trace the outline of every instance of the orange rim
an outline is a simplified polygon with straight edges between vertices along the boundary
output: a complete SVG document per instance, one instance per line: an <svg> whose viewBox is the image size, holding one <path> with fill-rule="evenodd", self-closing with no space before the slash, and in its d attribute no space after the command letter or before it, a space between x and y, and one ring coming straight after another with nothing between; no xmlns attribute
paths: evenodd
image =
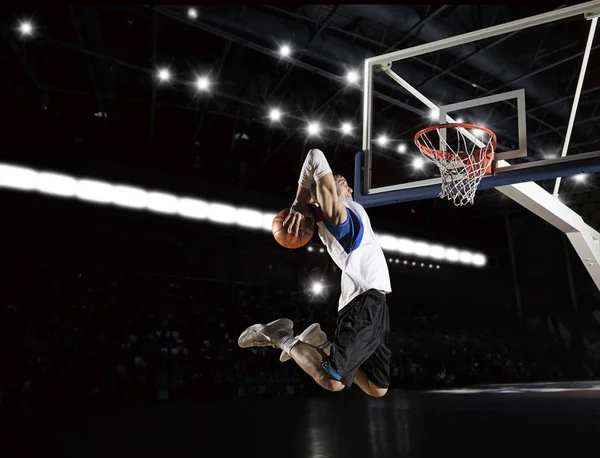
<svg viewBox="0 0 600 458"><path fill-rule="evenodd" d="M495 133L489 129L481 126L465 123L452 123L448 124L444 124L431 126L423 129L416 133L414 137L414 142L422 153L434 159L453 159L454 155L451 153L426 146L421 143L419 139L422 135L435 130L443 128L452 128L461 127L467 129L476 129L481 130L489 134L492 138L492 153L495 151L497 140ZM474 153L479 155L483 153L487 155L489 152L489 145L487 145L483 148L479 148L478 150L474 150ZM457 154L460 158L462 154L467 154L463 152L458 152Z"/></svg>

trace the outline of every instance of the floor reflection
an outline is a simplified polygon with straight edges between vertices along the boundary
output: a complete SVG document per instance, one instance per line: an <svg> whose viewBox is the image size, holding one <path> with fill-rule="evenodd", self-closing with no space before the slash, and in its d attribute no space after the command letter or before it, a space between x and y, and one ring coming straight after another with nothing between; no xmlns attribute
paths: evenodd
<svg viewBox="0 0 600 458"><path fill-rule="evenodd" d="M445 457L453 455L482 457L499 456L511 458L517 453L521 456L580 456L580 450L595 446L594 439L600 436L600 422L596 421L600 408L600 394L598 381L574 384L547 384L541 385L480 387L476 390L454 390L450 392L419 392L391 391L384 398L376 399L351 391L328 395L316 399L287 397L251 398L200 403L169 403L97 413L37 412L9 419L0 430L0 440L6 448L17 447L23 456L97 457L168 456L222 457L227 456L301 458L364 458Z"/></svg>

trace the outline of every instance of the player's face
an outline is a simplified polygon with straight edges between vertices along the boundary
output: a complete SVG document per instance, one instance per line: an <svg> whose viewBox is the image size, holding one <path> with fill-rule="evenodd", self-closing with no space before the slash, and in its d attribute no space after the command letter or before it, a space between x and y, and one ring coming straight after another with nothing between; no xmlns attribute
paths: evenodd
<svg viewBox="0 0 600 458"><path fill-rule="evenodd" d="M339 176L335 178L336 184L336 188L338 196L352 200L353 199L352 195L353 191L348 185L346 179L343 177Z"/></svg>

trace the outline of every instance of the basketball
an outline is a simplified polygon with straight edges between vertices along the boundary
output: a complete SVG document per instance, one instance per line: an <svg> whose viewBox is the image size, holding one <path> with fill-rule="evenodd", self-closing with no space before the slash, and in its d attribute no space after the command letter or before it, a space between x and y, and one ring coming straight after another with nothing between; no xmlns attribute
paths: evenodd
<svg viewBox="0 0 600 458"><path fill-rule="evenodd" d="M314 222L312 218L307 217L305 220L305 227L303 232L296 236L287 232L287 227L283 227L283 222L289 213L289 209L284 209L277 214L274 219L272 225L272 232L276 241L282 246L286 248L295 249L305 246L312 238L314 231Z"/></svg>

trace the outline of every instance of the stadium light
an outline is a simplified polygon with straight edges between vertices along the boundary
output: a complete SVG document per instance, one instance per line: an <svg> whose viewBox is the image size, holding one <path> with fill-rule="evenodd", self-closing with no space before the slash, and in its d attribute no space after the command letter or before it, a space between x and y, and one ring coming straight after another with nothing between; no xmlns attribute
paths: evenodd
<svg viewBox="0 0 600 458"><path fill-rule="evenodd" d="M289 45L282 45L279 50L280 55L285 58L285 57L289 57L289 56L291 53L291 49Z"/></svg>

